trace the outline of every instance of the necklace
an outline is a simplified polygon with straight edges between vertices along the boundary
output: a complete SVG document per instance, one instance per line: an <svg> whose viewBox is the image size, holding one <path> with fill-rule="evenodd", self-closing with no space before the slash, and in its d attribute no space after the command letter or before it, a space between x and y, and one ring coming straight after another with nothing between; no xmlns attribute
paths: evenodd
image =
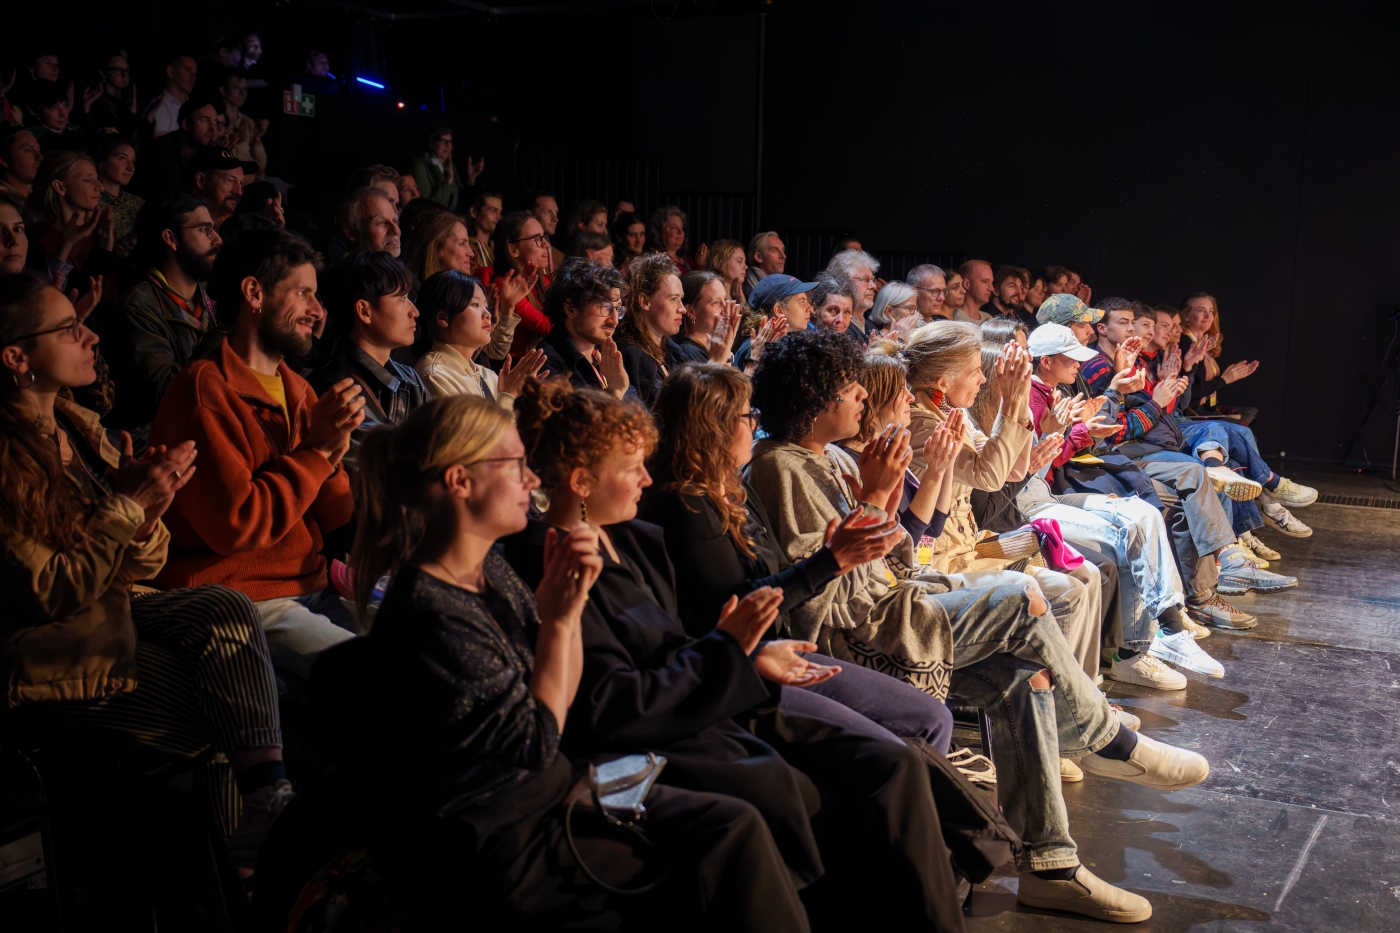
<svg viewBox="0 0 1400 933"><path fill-rule="evenodd" d="M474 593L479 593L485 590L487 583L484 571L484 566L478 567L476 571L476 580L466 581L440 561L432 561L431 563L441 569L458 587Z"/></svg>

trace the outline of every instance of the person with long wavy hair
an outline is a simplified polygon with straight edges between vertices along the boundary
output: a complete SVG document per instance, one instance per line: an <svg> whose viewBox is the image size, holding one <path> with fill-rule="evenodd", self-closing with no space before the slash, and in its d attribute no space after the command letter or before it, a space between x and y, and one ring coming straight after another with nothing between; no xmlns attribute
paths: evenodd
<svg viewBox="0 0 1400 933"><path fill-rule="evenodd" d="M626 314L618 324L615 336L631 386L646 405L652 405L669 370L684 361L684 354L674 337L679 334L684 318L684 291L680 278L681 272L666 254L654 251L630 261L625 272L628 285Z"/></svg>
<svg viewBox="0 0 1400 933"><path fill-rule="evenodd" d="M131 438L124 433L119 451L94 414L60 395L93 382L96 339L61 292L29 273L0 275L0 473L0 578L7 600L3 655L6 719L36 730L49 745L78 740L84 729L112 730L176 758L195 758L210 749L229 758L242 798L241 811L227 782L227 769L203 768L196 783L212 816L222 827L237 865L251 870L263 838L291 794L282 763L276 686L268 649L252 602L236 590L212 585L154 593L134 582L153 578L165 562L170 536L161 518L198 468L194 442L151 448L140 460L131 457Z"/></svg>
<svg viewBox="0 0 1400 933"><path fill-rule="evenodd" d="M750 406L751 386L748 378L722 363L685 364L664 382L655 412L660 434L652 467L656 482L644 493L638 517L661 526L674 565L681 618L691 636L703 637L729 596L742 596L764 586L781 586L784 596L773 635L789 637L789 612L835 578L881 553L895 525L854 511L829 523L827 542L814 554L794 563L783 554L763 507L744 483L741 472L751 458L757 412ZM941 753L948 745L953 721L944 704L925 693L884 674L852 665L839 676L809 689L834 700L900 736L917 736ZM809 652L805 657L818 664L839 665L833 658ZM784 691L783 702L803 699L808 691Z"/></svg>

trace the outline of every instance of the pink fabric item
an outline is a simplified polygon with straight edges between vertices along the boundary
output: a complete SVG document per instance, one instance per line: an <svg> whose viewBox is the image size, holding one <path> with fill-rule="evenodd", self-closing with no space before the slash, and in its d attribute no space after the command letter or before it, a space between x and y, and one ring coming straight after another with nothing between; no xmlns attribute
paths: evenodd
<svg viewBox="0 0 1400 933"><path fill-rule="evenodd" d="M1063 572L1070 572L1080 567L1085 560L1064 538L1058 522L1054 519L1041 518L1032 520L1029 524L1042 536L1042 552L1050 568Z"/></svg>

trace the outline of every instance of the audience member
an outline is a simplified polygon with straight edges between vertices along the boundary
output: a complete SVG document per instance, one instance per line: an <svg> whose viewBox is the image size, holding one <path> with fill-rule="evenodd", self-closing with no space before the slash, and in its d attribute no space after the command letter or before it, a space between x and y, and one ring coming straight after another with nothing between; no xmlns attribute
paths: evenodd
<svg viewBox="0 0 1400 933"><path fill-rule="evenodd" d="M634 203L626 199L618 199L614 204L611 214L611 222L618 220L623 214L637 214L637 208Z"/></svg>
<svg viewBox="0 0 1400 933"><path fill-rule="evenodd" d="M953 320L978 324L983 321L992 319L994 315L984 307L988 305L994 290L994 278L992 266L983 260L970 260L963 263L959 270L961 278L965 286L965 293L961 306L953 316Z"/></svg>
<svg viewBox="0 0 1400 933"><path fill-rule="evenodd" d="M70 122L71 101L66 90L56 82L44 80L36 80L26 89L25 108L30 117L29 130L37 140L42 151L47 154L63 151L82 151L88 143L85 135Z"/></svg>
<svg viewBox="0 0 1400 933"><path fill-rule="evenodd" d="M133 139L137 136L140 124L137 102L132 84L129 60L122 50L111 50L100 53L94 64L99 83L83 92L83 127L90 137L112 132L124 138Z"/></svg>
<svg viewBox="0 0 1400 933"><path fill-rule="evenodd" d="M326 560L321 555L323 535L349 521L353 507L347 475L341 464L366 403L356 382L344 378L320 398L284 360L306 354L325 311L316 298L318 255L297 236L276 230L247 232L221 248L209 285L210 295L232 331L210 354L187 365L174 377L162 400L150 435L153 448L191 440L205 454L204 467L177 494L167 518L174 555L154 579L164 589L218 582L241 591L254 601L276 665L305 679L315 658L325 649L353 637L351 618L328 581Z"/></svg>
<svg viewBox="0 0 1400 933"><path fill-rule="evenodd" d="M351 177L347 190L353 190L364 187L370 187L382 191L390 200L396 213L401 212L398 182L401 177L398 171L388 165L374 164L356 171Z"/></svg>
<svg viewBox="0 0 1400 933"><path fill-rule="evenodd" d="M709 270L722 276L725 286L726 297L740 304L747 304L747 298L744 292L744 285L748 267L745 258L742 244L732 239L719 239L710 245L707 265Z"/></svg>
<svg viewBox="0 0 1400 933"><path fill-rule="evenodd" d="M558 202L552 194L545 191L533 191L527 193L523 199L527 210L541 225L546 236L553 239L558 229L560 218ZM551 244L550 253L550 264L545 271L550 274L557 270L565 258L565 254Z"/></svg>
<svg viewBox="0 0 1400 933"><path fill-rule="evenodd" d="M251 870L268 829L292 794L283 764L276 685L264 638L248 596L224 586L201 586L132 597L138 581L158 576L173 540L163 521L174 497L198 475L196 442L190 439L133 459L128 436L116 448L94 414L60 395L94 380L94 336L60 291L24 273L0 276L0 359L7 374L0 400L6 456L0 501L6 520L4 582L14 616L6 639L7 721L41 729L47 744L92 744L88 729L113 730L176 757L193 759L211 749L231 764L238 802L225 765L202 765L204 780L195 782L210 821L222 829L232 861ZM220 468L206 450L205 472Z"/></svg>
<svg viewBox="0 0 1400 933"><path fill-rule="evenodd" d="M931 264L922 264L912 268L906 276L906 282L917 291L917 307L922 324L941 318L951 318L952 312L945 305L949 292L945 273L939 266Z"/></svg>
<svg viewBox="0 0 1400 933"><path fill-rule="evenodd" d="M414 158L411 173L414 177L420 197L429 199L455 212L461 202L462 188L453 161L453 138L451 128L441 124L429 133L427 151L422 155ZM489 238L490 230L486 230L485 234Z"/></svg>
<svg viewBox="0 0 1400 933"><path fill-rule="evenodd" d="M444 210L434 212L417 225L413 232L404 236L403 259L409 270L420 284L439 271L449 269L472 275L478 264L472 248L472 241L465 224L455 215Z"/></svg>
<svg viewBox="0 0 1400 933"><path fill-rule="evenodd" d="M110 212L113 219L115 251L120 258L130 257L137 246L136 232L137 218L145 200L125 190L136 170L139 148L134 140L111 133L98 136L90 149L102 188L101 202Z"/></svg>
<svg viewBox="0 0 1400 933"><path fill-rule="evenodd" d="M398 223L398 215L388 195L378 188L360 188L350 192L342 199L337 218L339 229L350 250L386 253L397 259L401 251L401 233Z"/></svg>
<svg viewBox="0 0 1400 933"><path fill-rule="evenodd" d="M117 295L117 258L115 254L115 231L112 213L102 203L103 188L95 164L88 156L77 152L61 152L46 156L27 203L26 216L31 220L29 262L31 268L46 271L48 279L61 290L76 288L85 294L91 281L97 282L96 293L110 299ZM94 305L84 302L78 312L85 318ZM110 403L98 413L104 416L110 412Z"/></svg>
<svg viewBox="0 0 1400 933"><path fill-rule="evenodd" d="M767 315L768 319L755 335L745 340L735 355L735 367L750 373L762 357L766 347L786 333L816 328L812 321L814 310L808 294L819 286L816 282L805 283L794 277L779 273L764 276L748 296L753 308L762 314Z"/></svg>
<svg viewBox="0 0 1400 933"><path fill-rule="evenodd" d="M853 305L850 316L850 332L853 337L857 337L862 344L866 342L866 316L873 306L878 289L876 274L880 266L879 261L868 253L857 249L848 249L836 254L827 265L824 273L846 281L850 284Z"/></svg>
<svg viewBox="0 0 1400 933"><path fill-rule="evenodd" d="M912 285L899 281L887 283L877 294L868 318L871 328L881 336L901 337L924 322L919 311L920 292Z"/></svg>
<svg viewBox="0 0 1400 933"><path fill-rule="evenodd" d="M195 95L188 98L180 105L175 130L159 137L151 146L142 172L134 178L136 191L150 203L158 203L185 190L193 172L191 163L196 154L206 148L221 147L221 119L227 111L222 97L204 97Z"/></svg>
<svg viewBox="0 0 1400 933"><path fill-rule="evenodd" d="M824 273L818 275L816 286L811 293L812 322L817 330L845 334L852 325L853 311L856 301L858 287L849 279Z"/></svg>
<svg viewBox="0 0 1400 933"><path fill-rule="evenodd" d="M648 253L629 263L625 271L627 282L627 312L617 327L616 339L622 355L629 382L642 402L649 407L654 406L662 382L670 369L686 361L684 353L673 338L679 333L684 316L684 293L678 268L666 253Z"/></svg>
<svg viewBox="0 0 1400 933"><path fill-rule="evenodd" d="M608 211L605 205L595 200L589 199L578 203L565 228L565 238L571 240L577 234L584 231L603 233L608 233Z"/></svg>
<svg viewBox="0 0 1400 933"><path fill-rule="evenodd" d="M162 93L147 105L144 112L144 118L152 127L153 135L158 138L175 132L182 127L181 109L193 92L198 74L198 65L195 59L187 55L181 54L170 58L165 68L166 83ZM208 145L207 141L198 145Z"/></svg>
<svg viewBox="0 0 1400 933"><path fill-rule="evenodd" d="M254 215L266 218L279 228L286 228L286 217L280 192L270 181L257 181L244 184L242 196L235 211L235 216L246 215Z"/></svg>
<svg viewBox="0 0 1400 933"><path fill-rule="evenodd" d="M1022 306L1022 302L1030 287L1030 272L1020 267L1003 265L998 268L993 280L993 292L990 304L994 313L1018 321L1026 327L1027 331L1034 330L1037 324L1034 314L1026 311Z"/></svg>
<svg viewBox="0 0 1400 933"><path fill-rule="evenodd" d="M644 252L646 243L646 225L635 212L627 212L617 216L609 225L609 232L615 248L614 255L614 264L621 268Z"/></svg>
<svg viewBox="0 0 1400 933"><path fill-rule="evenodd" d="M605 265L614 265L614 248L611 240L607 235L590 231L584 231L574 236L567 257L581 257ZM551 253L551 263L553 258Z"/></svg>
<svg viewBox="0 0 1400 933"><path fill-rule="evenodd" d="M648 227L649 247L666 255L681 274L703 268L705 255L703 245L695 257L691 255L687 216L683 210L674 206L664 206L653 212Z"/></svg>
<svg viewBox="0 0 1400 933"><path fill-rule="evenodd" d="M757 307L757 303L752 300L752 293L759 282L766 276L785 272L786 257L785 245L776 231L769 230L755 234L750 243L748 253L748 271L745 280L745 295L750 299L750 303Z"/></svg>
<svg viewBox="0 0 1400 933"><path fill-rule="evenodd" d="M26 129L14 129L0 141L0 190L8 191L21 200L28 198L43 159L43 153L33 133Z"/></svg>
<svg viewBox="0 0 1400 933"><path fill-rule="evenodd" d="M417 306L433 339L431 347L414 366L433 398L455 395L476 395L510 409L526 379L537 375L543 379L549 372L540 372L546 356L542 350L532 349L513 368L508 357L504 360L499 374L474 361L475 354L492 343L493 324L485 286L473 276L459 269L449 268L428 276L419 291Z"/></svg>
<svg viewBox="0 0 1400 933"><path fill-rule="evenodd" d="M518 322L498 321L498 326L511 326L512 340L509 356L517 360L536 347L551 330L551 318L545 311L545 296L552 280L543 270L548 266L550 245L539 222L526 212L514 211L506 215L495 225L494 264L490 271L492 285L503 289L497 304L503 317L508 311Z"/></svg>
<svg viewBox="0 0 1400 933"><path fill-rule="evenodd" d="M1069 293L1073 294L1070 289L1069 282L1072 274L1067 268L1057 265L1046 266L1043 276L1047 286L1048 294L1052 296L1058 294Z"/></svg>
<svg viewBox="0 0 1400 933"><path fill-rule="evenodd" d="M127 426L142 450L163 396L177 374L194 360L213 350L224 337L215 305L206 288L223 242L206 205L191 195L179 195L148 210L142 221L142 255L148 262L145 277L120 297L134 349L135 372L118 394L116 413L122 425Z"/></svg>
<svg viewBox="0 0 1400 933"><path fill-rule="evenodd" d="M258 168L257 163L240 161L229 148L211 146L200 150L190 159L189 168L192 173L190 191L205 204L216 227L220 227L235 212L242 197L244 181L256 175ZM392 252L397 253L396 237Z"/></svg>
<svg viewBox="0 0 1400 933"><path fill-rule="evenodd" d="M401 213L408 204L422 196L418 188L416 178L411 174L403 174L397 179L398 201Z"/></svg>
<svg viewBox="0 0 1400 933"><path fill-rule="evenodd" d="M944 319L956 320L965 300L968 285L962 273L957 270L946 271L946 293L944 301Z"/></svg>
<svg viewBox="0 0 1400 933"><path fill-rule="evenodd" d="M631 389L622 354L613 338L624 307L622 300L624 281L618 270L579 258L567 259L545 293L544 312L551 326L540 343L548 371L568 378L574 387L604 389L620 399Z"/></svg>
<svg viewBox="0 0 1400 933"><path fill-rule="evenodd" d="M262 141L270 126L270 120L266 117L256 120L243 111L248 99L248 77L233 70L225 74L224 81L219 90L225 102L229 135L225 143L239 160L256 164L257 168L255 172L248 173L250 178L254 175L260 175L267 169L267 153Z"/></svg>
<svg viewBox="0 0 1400 933"><path fill-rule="evenodd" d="M23 203L7 191L0 190L0 274L7 275L20 272L25 268L28 254L28 239L23 214Z"/></svg>
<svg viewBox="0 0 1400 933"><path fill-rule="evenodd" d="M643 923L652 900L599 896L583 877L616 879L637 869L632 853L599 845L604 832L565 804L576 777L566 746L588 726L580 618L602 565L596 531L548 532L535 595L491 545L526 527L529 501L540 480L524 465L528 452L506 412L475 398L449 398L427 405L400 429L375 432L367 444L358 502L355 580L392 579L369 637L369 677L353 691L371 691L371 719L363 745L404 767L400 793L385 801L357 794L395 815L395 824L438 823L446 816L469 837L495 840L489 847L453 853L468 864L459 877L484 894L463 905L491 928L616 927L630 914ZM673 865L659 896L706 927L751 931L807 928L805 910L761 812L739 799L658 784L646 798L646 833L669 851ZM443 895L416 877L425 889L406 898L411 905ZM558 889L541 879L561 871L579 879ZM430 926L443 914L418 914Z"/></svg>
<svg viewBox="0 0 1400 933"><path fill-rule="evenodd" d="M346 469L353 472L360 443L367 432L382 424L400 425L409 413L431 397L417 371L391 358L393 351L414 344L419 313L408 295L413 280L409 272L392 254L380 251L352 251L325 270L319 298L327 316L326 338L332 343L332 357L307 380L319 396L330 395L348 379L360 388L360 398L364 400L360 423L351 435L350 445L341 462Z"/></svg>
<svg viewBox="0 0 1400 933"><path fill-rule="evenodd" d="M688 273L681 277L683 309L681 339L677 345L677 361L729 363L732 359L734 343L740 327L741 311L738 303L728 296L724 279L716 272L701 271Z"/></svg>
<svg viewBox="0 0 1400 933"><path fill-rule="evenodd" d="M494 240L497 228L503 218L503 202L499 193L483 190L476 190L468 207L468 215L480 271L497 268L497 255L494 248ZM542 270L547 269L547 264L542 262L536 266Z"/></svg>

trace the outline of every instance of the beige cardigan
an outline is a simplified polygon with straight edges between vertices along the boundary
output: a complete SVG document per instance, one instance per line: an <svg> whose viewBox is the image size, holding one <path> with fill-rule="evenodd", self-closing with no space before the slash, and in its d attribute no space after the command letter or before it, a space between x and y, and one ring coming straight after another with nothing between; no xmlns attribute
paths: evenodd
<svg viewBox="0 0 1400 933"><path fill-rule="evenodd" d="M435 341L429 351L422 356L415 365L415 370L423 379L433 397L463 395L486 396L482 388L483 381L499 405L508 410L513 409L514 396L497 392L497 374L464 356L453 346L441 341Z"/></svg>
<svg viewBox="0 0 1400 933"><path fill-rule="evenodd" d="M969 414L965 419L966 426L962 445L953 463L953 501L945 528L935 543L931 569L949 575L968 571L1003 569L1014 561L1001 558L981 558L974 551L979 537L991 536L991 532L979 533L971 509L971 492L975 489L991 492L999 489L1009 480L1019 480L1025 476L1034 439L1033 433L1022 425L1031 418L1028 406L1022 404L1022 411L1010 413L1009 418L999 415L989 437L975 427ZM915 454L911 469L921 479L928 466L922 455L924 443L946 416L924 393L919 393L911 410L911 446Z"/></svg>

